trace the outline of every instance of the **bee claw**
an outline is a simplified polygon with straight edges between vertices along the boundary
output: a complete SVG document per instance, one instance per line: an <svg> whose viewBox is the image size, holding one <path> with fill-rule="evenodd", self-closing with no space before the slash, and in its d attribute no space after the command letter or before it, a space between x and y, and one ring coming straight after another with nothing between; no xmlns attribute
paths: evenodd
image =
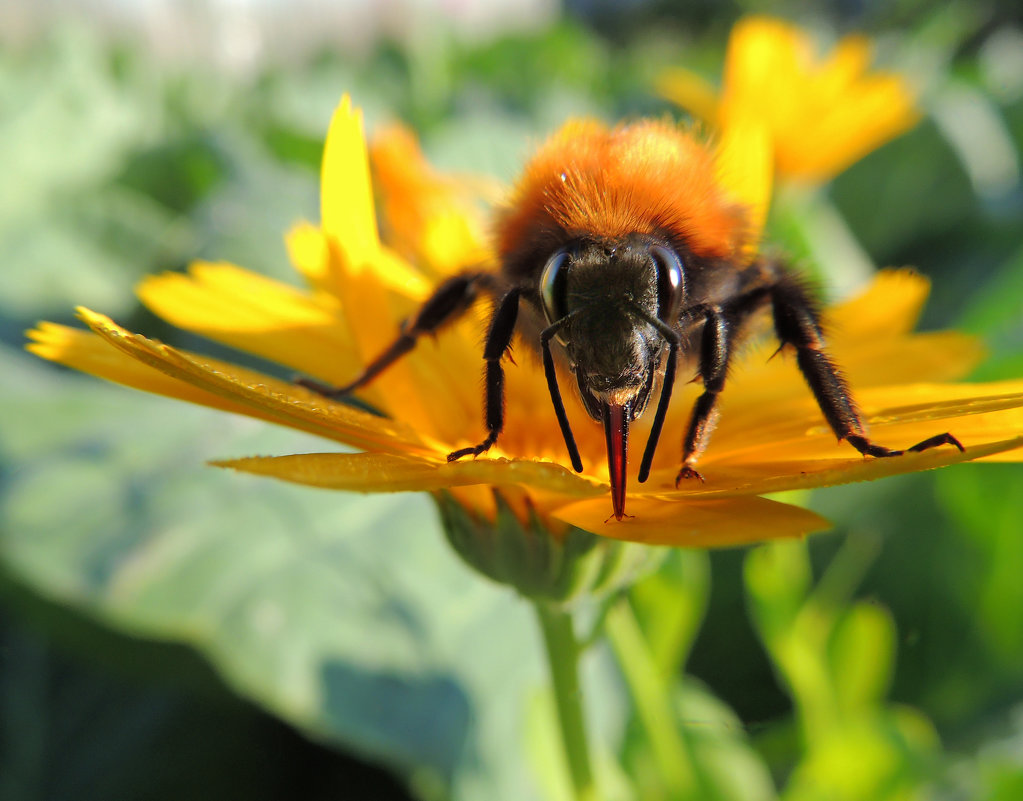
<svg viewBox="0 0 1023 801"><path fill-rule="evenodd" d="M954 445L960 452L965 452L965 448L957 438L950 433L946 432L935 436L921 442L909 448L908 451L913 452L919 452L944 444Z"/></svg>
<svg viewBox="0 0 1023 801"><path fill-rule="evenodd" d="M699 479L700 483L705 483L705 479L696 469L689 465L684 465L679 472L675 481L675 486L677 490L684 480L689 480L694 478Z"/></svg>
<svg viewBox="0 0 1023 801"><path fill-rule="evenodd" d="M450 463L471 455L474 459L488 451L496 439L493 435L486 440L478 445L464 448L449 453L445 459Z"/></svg>
<svg viewBox="0 0 1023 801"><path fill-rule="evenodd" d="M953 445L961 452L965 452L965 448L957 438L950 433L946 432L929 438L916 444L904 450L891 449L875 444L862 435L854 434L846 436L846 440L865 456L872 456L877 458L900 456L906 453L918 453L942 445Z"/></svg>

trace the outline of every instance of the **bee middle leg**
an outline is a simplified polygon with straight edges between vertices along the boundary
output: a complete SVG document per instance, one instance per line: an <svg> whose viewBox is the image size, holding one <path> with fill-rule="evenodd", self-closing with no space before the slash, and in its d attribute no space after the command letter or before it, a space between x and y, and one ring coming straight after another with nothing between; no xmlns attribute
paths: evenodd
<svg viewBox="0 0 1023 801"><path fill-rule="evenodd" d="M877 457L889 457L901 455L906 451L888 448L869 439L858 408L843 376L824 348L818 313L812 300L798 280L783 273L770 289L776 332L782 346L791 345L796 349L797 363L829 425L840 441L845 440L862 454ZM929 438L909 447L907 451L918 452L949 443L963 452L964 446L951 434L946 432Z"/></svg>
<svg viewBox="0 0 1023 801"><path fill-rule="evenodd" d="M421 336L435 333L446 324L452 322L468 310L483 291L493 294L495 290L495 275L481 272L455 275L443 282L425 302L414 317L402 324L401 333L389 346L366 366L363 371L345 385L332 386L310 379L298 379L296 383L329 398L343 397L365 386L401 357L413 349Z"/></svg>

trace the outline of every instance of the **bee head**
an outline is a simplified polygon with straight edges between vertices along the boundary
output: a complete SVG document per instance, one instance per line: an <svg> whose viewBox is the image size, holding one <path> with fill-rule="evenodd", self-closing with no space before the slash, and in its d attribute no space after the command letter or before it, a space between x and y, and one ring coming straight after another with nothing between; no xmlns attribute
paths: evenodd
<svg viewBox="0 0 1023 801"><path fill-rule="evenodd" d="M666 334L677 319L685 299L686 289L682 259L667 241L647 234L634 234L615 240L579 239L557 249L547 261L540 278L539 292L543 310L556 339L564 348L576 378L582 400L590 416L603 423L607 440L608 462L615 516L620 520L624 513L625 479L629 423L645 411L668 341Z"/></svg>
<svg viewBox="0 0 1023 801"><path fill-rule="evenodd" d="M540 294L543 310L549 325L559 325L555 338L564 347L578 383L582 399L592 418L601 419L601 404L619 405L628 408L630 421L642 413L647 405L654 376L667 343L657 324L672 326L686 294L682 260L670 244L654 236L635 234L615 241L577 240L554 251L540 275Z"/></svg>

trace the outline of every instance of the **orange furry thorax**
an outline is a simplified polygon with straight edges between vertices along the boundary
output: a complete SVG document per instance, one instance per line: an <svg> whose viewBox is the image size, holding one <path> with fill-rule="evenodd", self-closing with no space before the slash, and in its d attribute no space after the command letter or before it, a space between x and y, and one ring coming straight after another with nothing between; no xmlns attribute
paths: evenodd
<svg viewBox="0 0 1023 801"><path fill-rule="evenodd" d="M570 121L544 143L526 167L507 205L497 219L497 247L505 262L523 259L543 241L563 241L584 237L613 240L635 232L669 236L702 258L734 258L746 244L747 228L744 210L726 199L717 179L714 159L708 148L691 134L666 121L645 120L609 128L597 121Z"/></svg>

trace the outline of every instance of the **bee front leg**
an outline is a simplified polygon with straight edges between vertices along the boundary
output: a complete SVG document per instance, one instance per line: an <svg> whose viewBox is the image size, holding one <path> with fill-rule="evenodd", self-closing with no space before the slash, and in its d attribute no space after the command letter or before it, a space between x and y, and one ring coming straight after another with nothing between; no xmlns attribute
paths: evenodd
<svg viewBox="0 0 1023 801"><path fill-rule="evenodd" d="M810 297L796 279L783 275L770 289L776 333L782 345L792 345L796 349L798 365L829 425L840 440L845 440L862 454L877 457L889 457L901 455L905 451L892 449L875 443L869 439L858 408L843 376L833 361L825 351L818 313ZM965 447L951 434L946 432L929 438L906 449L916 453L943 444L952 444L962 452Z"/></svg>
<svg viewBox="0 0 1023 801"><path fill-rule="evenodd" d="M517 319L520 293L520 289L512 289L502 298L495 311L488 331L484 351L485 367L484 371L485 389L485 420L488 436L478 445L457 450L449 454L447 458L449 462L470 455L477 456L488 450L496 441L503 429L505 408L504 375L501 360L509 347Z"/></svg>
<svg viewBox="0 0 1023 801"><path fill-rule="evenodd" d="M443 282L425 302L413 319L404 323L400 335L359 374L347 384L333 387L311 379L298 379L296 383L327 397L338 398L348 395L366 385L401 357L413 349L421 335L434 333L446 324L452 322L466 312L479 296L481 290L493 292L494 276L489 273L464 273L450 278Z"/></svg>

